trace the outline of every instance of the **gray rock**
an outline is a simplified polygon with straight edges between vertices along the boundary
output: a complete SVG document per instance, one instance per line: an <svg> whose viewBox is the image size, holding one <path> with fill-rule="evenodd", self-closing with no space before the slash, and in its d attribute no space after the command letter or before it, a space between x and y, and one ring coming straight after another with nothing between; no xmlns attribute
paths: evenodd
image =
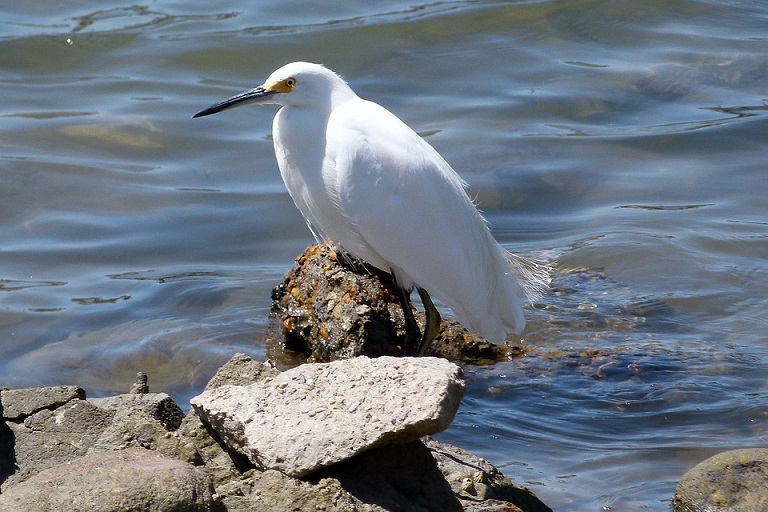
<svg viewBox="0 0 768 512"><path fill-rule="evenodd" d="M75 399L54 410L42 409L26 417L23 422L7 421L4 426L9 430L12 441L9 452L3 450L0 456L4 462L0 465L15 467L6 473L7 479L0 478L1 489L4 493L6 488L24 480L43 470L59 464L68 462L85 455L104 430L111 422L114 413L99 408L85 400Z"/></svg>
<svg viewBox="0 0 768 512"><path fill-rule="evenodd" d="M261 362L257 361L246 355L241 353L237 353L226 363L221 367L206 385L205 390L209 390L224 385L248 385L257 382L268 380L280 373L271 361Z"/></svg>
<svg viewBox="0 0 768 512"><path fill-rule="evenodd" d="M118 412L125 411L141 411L151 418L157 421L168 431L177 430L185 415L184 411L176 404L170 396L164 393L129 393L103 398L90 399L91 402L101 408Z"/></svg>
<svg viewBox="0 0 768 512"><path fill-rule="evenodd" d="M137 373L136 380L133 384L129 393L134 394L144 394L149 393L148 378L147 373L140 371Z"/></svg>
<svg viewBox="0 0 768 512"><path fill-rule="evenodd" d="M163 455L197 467L215 488L217 510L240 511L332 510L336 512L382 512L386 510L442 511L455 510L457 495L465 511L480 512L547 511L546 507L527 505L515 498L511 483L488 463L452 446L426 441L435 460L431 460L420 441L376 446L318 471L303 479L292 478L274 470L258 471L247 457L227 447L210 425L203 423L193 411L184 417L177 428L179 410L165 394L139 396L122 395L105 399L83 400L76 398L57 406L57 399L38 411L0 422L0 511L49 510L101 510L73 493L63 505L41 491L23 491L45 477L50 492L59 481L46 477L48 469L79 468L81 458L108 457L117 449L145 446L150 457ZM329 365L307 365L285 382L284 393L307 391L310 402L319 387L336 385L342 413L355 405L343 402L348 390L353 397L370 394L369 386L394 390L386 396L371 399L386 402L401 400L406 408L428 396L436 403L440 392L417 389L436 380L423 375L435 370L424 369L430 359L396 359L386 364L399 363L406 365L383 375L359 368L342 380L332 378L347 365L341 365L320 378L303 370L323 368ZM280 374L273 366L237 354L212 380L208 387L258 382L261 387L271 387ZM96 489L100 482L120 495L125 487L106 471L121 465L108 462L89 472L93 481L78 484L84 489ZM51 402L34 398L35 389L21 394L36 402ZM162 492L173 496L177 489L172 484ZM457 371L452 365L443 361L438 366ZM303 443L325 443L306 436ZM354 382L348 378L365 374L366 378ZM176 510L196 510L187 503ZM138 510L155 510L143 502ZM372 405L363 402L355 408L362 410ZM124 507L133 506L131 500L122 502ZM86 475L79 472L73 484ZM41 394L48 397L49 390L43 387ZM303 418L287 418L295 424ZM16 496L11 504L4 498Z"/></svg>
<svg viewBox="0 0 768 512"><path fill-rule="evenodd" d="M243 474L253 470L253 466L244 455L228 450L218 438L211 428L204 424L191 409L178 430L157 439L152 448L167 456L191 463L204 469L212 479L218 495L226 494L225 488L229 488L242 478Z"/></svg>
<svg viewBox="0 0 768 512"><path fill-rule="evenodd" d="M175 453L181 451L179 438L169 436L169 429L176 429L185 415L167 394L120 395L102 399L83 400L76 398L67 400L73 393L61 393L58 389L70 389L76 394L80 388L40 388L25 390L21 393L8 393L15 399L26 398L35 407L26 407L21 417L16 413L23 410L14 406L16 419L4 422L0 431L0 440L5 439L0 447L0 489L3 493L8 488L48 468L72 461L92 451L107 451L134 446L150 448L162 447ZM40 392L40 397L35 397L36 390ZM40 404L48 404L43 409Z"/></svg>
<svg viewBox="0 0 768 512"><path fill-rule="evenodd" d="M15 390L5 389L0 390L0 401L3 419L15 420L23 418L43 409L54 409L74 399L85 399L85 392L82 388L75 386L60 386L56 387L32 388Z"/></svg>
<svg viewBox="0 0 768 512"><path fill-rule="evenodd" d="M315 482L310 482L292 478L274 470L267 470L263 472L253 472L239 483L237 492L228 492L222 502L228 512L255 512L320 511L347 512L388 512L385 508L372 503L364 503L345 490L337 479L327 477ZM221 492L217 487L217 492Z"/></svg>
<svg viewBox="0 0 768 512"><path fill-rule="evenodd" d="M378 447L360 454L341 463L322 470L318 475L332 477L338 480L346 491L365 503L374 503L388 510L409 510L429 512L462 512L462 506L445 479L429 449L419 439L408 443Z"/></svg>
<svg viewBox="0 0 768 512"><path fill-rule="evenodd" d="M511 512L510 503L527 512L553 512L527 488L518 487L489 462L458 447L429 439L424 439L425 445L431 452L445 479L449 484L455 494L461 500L464 510Z"/></svg>
<svg viewBox="0 0 768 512"><path fill-rule="evenodd" d="M0 512L76 511L105 512L145 511L150 512L193 511L213 511L213 489L207 475L189 464L159 455L151 451L138 448L128 449L87 455L72 462L52 467L17 485L0 495Z"/></svg>
<svg viewBox="0 0 768 512"><path fill-rule="evenodd" d="M700 463L686 473L677 485L673 502L675 512L751 512L768 510L768 448L754 448L728 451L716 455Z"/></svg>
<svg viewBox="0 0 768 512"><path fill-rule="evenodd" d="M137 446L145 448L157 448L158 443L164 442L168 437L168 432L177 430L185 415L170 397L164 393L148 393L146 394L123 394L105 398L91 399L90 401L101 409L112 411L114 415L113 419L93 444L91 451L105 451Z"/></svg>
<svg viewBox="0 0 768 512"><path fill-rule="evenodd" d="M446 512L462 510L476 512L551 512L551 510L526 489L517 488L489 463L453 446L426 440L375 448L313 474L310 481L292 478L274 470L249 472L241 479L217 487L217 493L223 497L223 503L229 512L243 512L257 510L261 512L281 512L291 510L332 510L336 512L382 512L392 510ZM484 484L487 496L473 496L460 491L469 479L479 488ZM447 482L443 475L451 475Z"/></svg>
<svg viewBox="0 0 768 512"><path fill-rule="evenodd" d="M294 477L307 475L318 469L347 459L358 453L386 444L407 442L444 430L453 419L463 395L464 385L459 367L442 359L385 357L374 359L360 358L323 364L307 364L284 372L266 382L245 386L223 386L205 392L191 400L193 407L204 422L210 424L229 447L244 454L260 469L275 469Z"/></svg>

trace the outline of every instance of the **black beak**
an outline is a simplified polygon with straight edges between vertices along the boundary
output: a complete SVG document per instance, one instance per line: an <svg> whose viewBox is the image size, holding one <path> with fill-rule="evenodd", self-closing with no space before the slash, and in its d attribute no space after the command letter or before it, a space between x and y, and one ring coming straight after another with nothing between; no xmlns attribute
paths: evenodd
<svg viewBox="0 0 768 512"><path fill-rule="evenodd" d="M232 108L251 103L256 103L270 97L278 91L268 90L261 86L234 96L219 103L213 105L196 113L191 117L196 118L220 112Z"/></svg>

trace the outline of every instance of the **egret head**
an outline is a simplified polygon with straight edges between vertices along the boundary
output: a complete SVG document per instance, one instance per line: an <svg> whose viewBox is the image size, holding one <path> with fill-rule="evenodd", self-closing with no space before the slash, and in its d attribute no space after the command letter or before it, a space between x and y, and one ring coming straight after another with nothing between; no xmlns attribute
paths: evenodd
<svg viewBox="0 0 768 512"><path fill-rule="evenodd" d="M344 80L332 71L319 64L303 62L293 62L282 67L272 73L262 85L248 91L241 93L209 107L195 114L194 118L201 117L246 104L276 104L286 106L308 106L322 107L331 104L334 97L355 96Z"/></svg>

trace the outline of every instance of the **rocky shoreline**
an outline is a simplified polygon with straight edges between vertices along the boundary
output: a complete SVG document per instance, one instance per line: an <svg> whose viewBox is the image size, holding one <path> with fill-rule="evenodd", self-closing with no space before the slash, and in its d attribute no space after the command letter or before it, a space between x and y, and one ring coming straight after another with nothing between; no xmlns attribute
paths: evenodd
<svg viewBox="0 0 768 512"><path fill-rule="evenodd" d="M0 391L0 512L73 511L111 512L140 511L283 512L294 511L378 512L392 510L412 511L541 512L552 510L527 489L518 487L488 462L459 448L432 440L428 435L446 427L455 413L464 388L456 366L437 359L382 358L341 361L333 369L324 364L310 364L312 371L277 371L273 365L238 354L221 368L187 414L165 393L149 393L144 375L129 394L89 399L81 387L67 386ZM691 469L680 479L673 501L674 512L732 511L739 512L768 511L768 448L753 448L721 452ZM362 374L390 379L402 394L369 396L368 377L349 387ZM400 387L413 373L413 362L430 377L413 379L419 384ZM413 400L413 391L425 385L430 392L424 400ZM400 403L378 407L384 396ZM303 422L315 417L325 428ZM283 407L290 388L294 403ZM347 387L338 387L338 376L346 380ZM383 421L371 421L378 410ZM274 400L262 400L274 391Z"/></svg>
<svg viewBox="0 0 768 512"><path fill-rule="evenodd" d="M3 422L0 427L0 511L86 510L91 511L266 511L319 510L374 512L389 510L542 512L551 510L526 489L516 486L489 463L454 446L439 443L428 436L449 426L464 392L460 368L439 358L359 358L327 364L309 364L281 373L268 362L259 362L238 354L220 369L203 393L193 400L194 409L185 414L166 393L146 393L146 381L136 392L104 398L87 399L83 389L73 386L0 391Z"/></svg>

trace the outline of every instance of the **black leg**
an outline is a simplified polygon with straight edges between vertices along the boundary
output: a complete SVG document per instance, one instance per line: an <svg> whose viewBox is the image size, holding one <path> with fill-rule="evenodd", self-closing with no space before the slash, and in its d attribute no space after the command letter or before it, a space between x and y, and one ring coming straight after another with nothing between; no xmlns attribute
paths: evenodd
<svg viewBox="0 0 768 512"><path fill-rule="evenodd" d="M417 286L417 289L425 308L425 325L423 337L421 340L415 353L419 357L424 356L432 343L440 331L441 317L433 303L427 291Z"/></svg>
<svg viewBox="0 0 768 512"><path fill-rule="evenodd" d="M410 292L400 287L394 274L395 273L391 273L392 279L398 291L400 301L405 323L406 333L403 349L403 355L407 356L411 355L411 351L418 349L421 339L421 333L412 311L410 296Z"/></svg>

